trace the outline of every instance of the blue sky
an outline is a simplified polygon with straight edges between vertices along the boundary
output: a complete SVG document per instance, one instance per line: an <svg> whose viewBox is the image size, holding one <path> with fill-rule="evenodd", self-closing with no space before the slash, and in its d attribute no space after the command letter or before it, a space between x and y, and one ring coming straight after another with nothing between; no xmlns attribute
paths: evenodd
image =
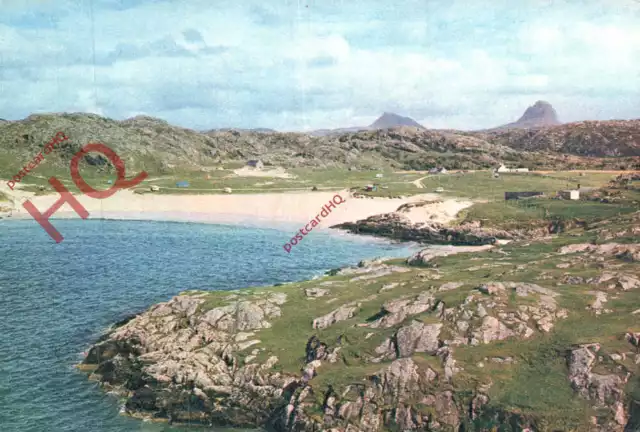
<svg viewBox="0 0 640 432"><path fill-rule="evenodd" d="M92 112L119 120L141 114L158 117L178 125L198 129L225 127L267 127L279 130L303 130L368 125L385 110L409 116L432 128L478 129L515 121L529 105L540 99L552 102L562 121L640 118L640 0L491 0L395 0L304 0L238 1L224 0L0 0L0 118L15 120L40 112Z"/></svg>

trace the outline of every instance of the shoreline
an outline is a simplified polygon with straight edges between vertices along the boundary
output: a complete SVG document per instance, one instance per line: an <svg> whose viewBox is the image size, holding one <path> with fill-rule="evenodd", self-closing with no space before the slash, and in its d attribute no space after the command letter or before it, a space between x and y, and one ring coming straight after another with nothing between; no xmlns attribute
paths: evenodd
<svg viewBox="0 0 640 432"><path fill-rule="evenodd" d="M302 192L224 195L167 195L137 194L124 189L108 199L96 199L81 195L74 195L89 213L89 220L117 220L150 221L219 224L298 231L301 225L308 224L335 195L343 196L344 203L332 209L331 213L314 229L326 232L337 232L331 226L347 222L354 222L376 215L394 212L404 204L440 199L436 194L422 194L404 198L381 198L365 199L353 198L347 189L334 192ZM446 199L436 206L424 206L410 213L414 222L437 220L447 223L461 210L473 204L469 201L460 199ZM30 193L22 192L11 197L14 203L10 217L3 217L3 221L33 219L20 204L28 198L42 214L60 198L57 194L35 196ZM50 220L81 219L66 203L51 216Z"/></svg>

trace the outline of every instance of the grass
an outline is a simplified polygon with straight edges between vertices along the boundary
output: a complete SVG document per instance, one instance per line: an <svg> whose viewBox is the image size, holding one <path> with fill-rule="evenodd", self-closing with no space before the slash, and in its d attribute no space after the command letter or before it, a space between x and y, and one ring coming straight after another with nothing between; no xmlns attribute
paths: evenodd
<svg viewBox="0 0 640 432"><path fill-rule="evenodd" d="M587 173L582 177L573 172L558 172L543 175L535 173L513 174L504 174L498 179L493 179L490 171L429 175L424 172L398 172L385 167L375 170L363 170L294 168L287 171L296 178L238 177L233 174L234 169L242 167L245 162L227 161L220 165L211 167L206 170L183 167L160 170L155 166L138 168L128 167L126 175L130 178L145 168L150 176L134 189L143 193L150 192L150 185L158 186L160 190L153 193L168 194L221 194L225 188L231 188L234 193L251 193L297 191L310 191L314 186L321 190L337 190L345 188L356 188L365 195L381 197L393 197L432 193L440 186L444 189L443 195L502 202L505 191L538 190L549 194L579 184L583 186L600 186L610 179L613 175L600 173ZM47 180L51 176L57 177L73 192L80 192L71 178L68 166L60 164L54 159L46 160L22 181L24 185L45 186L47 191L52 192ZM90 166L83 160L80 165L83 178L96 189L108 189L108 180L115 181L116 177L114 170L109 163L102 169ZM380 186L376 192L363 192L364 185L376 183ZM20 168L16 166L0 166L0 172L17 172ZM175 187L177 181L188 181L191 185L187 188ZM420 179L425 188L419 188L413 183ZM377 178L375 174L382 174L383 178Z"/></svg>
<svg viewBox="0 0 640 432"><path fill-rule="evenodd" d="M579 219L588 223L621 215L627 213L631 213L638 210L638 206L627 204L608 204L592 201L554 200L543 198L528 198L530 199L507 201L498 201L476 204L465 211L459 220L459 222L477 220L483 221L484 226L498 227L507 229L525 225L532 222Z"/></svg>
<svg viewBox="0 0 640 432"><path fill-rule="evenodd" d="M576 173L568 172L556 172L552 174L526 173L513 173L501 174L499 179L492 178L490 170L471 173L436 175L425 178L422 182L429 193L441 186L444 190L443 195L489 200L499 200L504 199L504 192L529 191L538 191L547 194L555 194L555 191L573 188L579 183L583 187L594 187L602 185L612 178L613 174L595 173L585 173L585 176L580 176Z"/></svg>

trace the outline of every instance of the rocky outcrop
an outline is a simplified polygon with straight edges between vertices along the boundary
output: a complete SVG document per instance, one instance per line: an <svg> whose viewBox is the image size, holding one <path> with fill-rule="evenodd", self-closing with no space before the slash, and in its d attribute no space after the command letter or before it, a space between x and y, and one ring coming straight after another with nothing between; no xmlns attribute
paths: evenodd
<svg viewBox="0 0 640 432"><path fill-rule="evenodd" d="M490 245L474 246L463 246L451 247L446 249L442 248L435 248L433 247L424 249L414 254L406 260L409 265L429 265L432 260L437 257L442 257L461 253L474 252L478 252L490 249L494 247L493 245L489 244Z"/></svg>
<svg viewBox="0 0 640 432"><path fill-rule="evenodd" d="M595 373L592 369L601 362L602 357L598 355L600 348L600 344L584 344L571 349L567 357L571 385L580 396L591 401L600 414L595 420L601 430L622 432L629 430L625 427L630 420L629 412L631 407L625 397L624 388L630 374L611 371L611 373Z"/></svg>
<svg viewBox="0 0 640 432"><path fill-rule="evenodd" d="M590 284L605 284L607 289L619 289L625 291L640 288L640 280L633 276L622 273L608 272L604 272L597 277L589 278L586 282Z"/></svg>
<svg viewBox="0 0 640 432"><path fill-rule="evenodd" d="M229 296L225 304L206 311L200 310L206 300L197 295L182 295L154 307L117 328L92 347L83 363L96 366L94 375L102 384L127 396L125 411L133 415L167 420L171 422L184 422L214 424L228 423L249 426L266 422L281 402L283 394L298 381L298 377L284 375L272 369L279 359L272 355L261 364L252 363L249 355L243 365L238 360L238 354L253 345L252 357L258 354L260 341L254 334L271 325L269 320L280 316L280 306L286 302L286 295L275 293L250 300L239 300L237 295Z"/></svg>
<svg viewBox="0 0 640 432"><path fill-rule="evenodd" d="M605 257L614 257L625 261L636 262L640 261L640 244L625 244L609 243L597 245L586 243L582 243L580 244L574 244L562 247L558 251L559 254L570 254L579 252L593 255L597 255Z"/></svg>
<svg viewBox="0 0 640 432"><path fill-rule="evenodd" d="M426 292L420 294L414 298L405 298L392 300L385 303L382 308L377 318L365 326L372 328L390 328L404 321L407 316L414 315L430 310L434 307L436 301L434 297L431 293Z"/></svg>
<svg viewBox="0 0 640 432"><path fill-rule="evenodd" d="M476 224L468 224L457 227L450 227L437 223L412 223L408 217L401 213L394 212L370 217L356 222L348 222L332 226L331 228L343 229L353 233L366 234L406 241L412 241L431 244L472 245L491 245L496 243L498 239L511 239L518 238L521 234L494 229L480 227Z"/></svg>
<svg viewBox="0 0 640 432"><path fill-rule="evenodd" d="M313 329L322 329L326 328L335 323L349 319L353 317L357 312L360 304L355 303L351 303L342 306L323 316L317 318L313 320L312 325Z"/></svg>
<svg viewBox="0 0 640 432"><path fill-rule="evenodd" d="M433 390L440 379L439 374L431 368L420 366L410 358L402 358L394 361L368 377L361 385L356 384L350 385L342 392L338 393L331 389L325 394L322 409L323 417L316 420L309 417L303 409L312 404L313 392L308 388L302 390L289 404L286 424L280 422L276 425L278 430L327 430L337 432L374 432L382 430L419 430L446 431L459 426L465 413L461 401L457 400L453 392L448 390L438 391ZM429 408L423 410L419 406Z"/></svg>
<svg viewBox="0 0 640 432"><path fill-rule="evenodd" d="M362 280L367 280L374 279L394 273L403 273L411 270L404 267L385 264L383 259L375 259L373 260L364 260L359 262L357 266L353 266L337 269L327 272L327 275L336 275L340 276L345 275L358 275L351 279L350 282L356 282Z"/></svg>

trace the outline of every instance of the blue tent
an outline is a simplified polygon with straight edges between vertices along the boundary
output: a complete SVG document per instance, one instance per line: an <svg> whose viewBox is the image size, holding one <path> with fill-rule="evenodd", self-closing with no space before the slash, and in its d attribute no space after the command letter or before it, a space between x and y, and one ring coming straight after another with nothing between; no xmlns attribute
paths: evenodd
<svg viewBox="0 0 640 432"><path fill-rule="evenodd" d="M181 181L176 183L176 187L182 188L186 188L189 187L189 182L185 181Z"/></svg>

